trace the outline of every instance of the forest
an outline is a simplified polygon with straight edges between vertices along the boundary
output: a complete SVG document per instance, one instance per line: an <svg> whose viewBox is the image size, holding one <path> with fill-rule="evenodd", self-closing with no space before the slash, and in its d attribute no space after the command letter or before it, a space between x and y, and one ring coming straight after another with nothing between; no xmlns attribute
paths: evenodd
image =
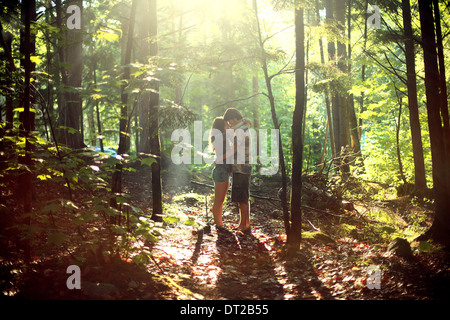
<svg viewBox="0 0 450 320"><path fill-rule="evenodd" d="M0 289L3 300L442 300L450 297L450 163L449 78L445 71L450 68L450 1L444 0L84 0L1 0L0 23ZM220 198L215 173L219 151L212 148L212 129L218 117L225 119L230 107L239 110L248 126L252 158L248 189L249 229L241 230L244 206L234 198L233 178L224 195L220 226L214 211Z"/></svg>

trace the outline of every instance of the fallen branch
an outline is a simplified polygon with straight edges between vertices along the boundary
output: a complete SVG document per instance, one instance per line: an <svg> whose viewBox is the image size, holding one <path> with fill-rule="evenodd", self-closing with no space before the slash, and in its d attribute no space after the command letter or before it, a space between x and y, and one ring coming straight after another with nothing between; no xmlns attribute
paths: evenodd
<svg viewBox="0 0 450 320"><path fill-rule="evenodd" d="M310 191L315 191L332 198L337 201L340 206L340 207L345 208L345 206L348 206L348 203L336 199L329 193L319 189L307 183L304 183L304 188L311 188ZM301 205L302 208L311 210L326 214L332 215L338 217L347 217L344 215L340 215L332 213L327 210L324 210L312 207L305 205ZM250 192L250 196L254 198L266 200L271 201L276 201L280 202L282 201L278 198L269 197L253 194L255 193ZM213 185L206 184L191 180L191 183L202 186L211 188L215 188L214 187ZM349 204L350 204L352 208L353 206L350 202Z"/></svg>
<svg viewBox="0 0 450 320"><path fill-rule="evenodd" d="M281 200L277 198L267 197L255 194L256 193L250 192L250 196L254 198L269 200L275 201L279 201ZM207 187L214 189L214 186L212 185L207 184L198 182L196 181L191 180L191 183L202 186ZM231 192L229 189L228 192Z"/></svg>

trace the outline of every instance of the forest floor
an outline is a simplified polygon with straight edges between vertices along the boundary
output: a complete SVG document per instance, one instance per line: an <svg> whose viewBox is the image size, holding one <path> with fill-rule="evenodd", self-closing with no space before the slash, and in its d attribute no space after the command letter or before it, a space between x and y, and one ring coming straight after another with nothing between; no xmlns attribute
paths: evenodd
<svg viewBox="0 0 450 320"><path fill-rule="evenodd" d="M411 243L413 257L403 258L388 250L389 240L388 236L395 228L407 230L413 222L412 217L419 212L429 216L424 224L432 222L431 211L425 204L412 203L411 197L394 198L390 200L351 200L352 206L347 210L329 210L323 202L309 200L303 209L303 238L300 250L294 257L287 257L284 250L285 238L281 207L276 195L281 184L275 179L264 178L252 184L251 234L240 234L235 229L239 220L238 208L234 203L226 202L224 208L224 222L228 231L219 231L212 227L211 233L193 234L196 229L192 225L181 222L181 218L167 225L159 240L152 248L153 261L149 261L144 268L124 261L114 262L109 261L101 267L84 267L81 274L83 290L68 290L65 285L68 274L52 263L52 259L41 259L30 270L18 271L21 275L20 284L16 285L16 299L109 299L134 300L138 299L161 300L296 300L300 299L313 300L361 300L425 300L446 299L450 298L450 253L437 246ZM206 221L205 197L211 208L213 190L209 185L213 184L208 176L185 177L183 184L172 171L172 179L164 179L164 202L167 210L174 215L190 217L196 221ZM149 175L138 172L126 172L124 191L132 195L133 205L140 207L148 212L151 201L151 184ZM379 288L367 283L372 269L379 271ZM383 212L391 218L390 222L375 221L374 212ZM3 266L0 279L5 281L5 274L16 268L12 262L7 267ZM90 292L86 292L86 286L91 287ZM101 287L95 287L95 283L101 283Z"/></svg>

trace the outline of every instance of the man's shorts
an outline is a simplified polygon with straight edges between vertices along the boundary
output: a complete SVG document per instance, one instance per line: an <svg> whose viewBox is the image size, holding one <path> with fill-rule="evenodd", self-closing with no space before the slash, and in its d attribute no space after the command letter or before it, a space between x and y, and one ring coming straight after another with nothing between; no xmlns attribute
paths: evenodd
<svg viewBox="0 0 450 320"><path fill-rule="evenodd" d="M230 166L218 164L220 165L215 165L215 166L212 171L212 175L213 181L218 183L223 182L229 182L230 174L230 168L228 167Z"/></svg>
<svg viewBox="0 0 450 320"><path fill-rule="evenodd" d="M249 200L249 190L250 174L234 173L232 175L231 201L234 202L248 202Z"/></svg>

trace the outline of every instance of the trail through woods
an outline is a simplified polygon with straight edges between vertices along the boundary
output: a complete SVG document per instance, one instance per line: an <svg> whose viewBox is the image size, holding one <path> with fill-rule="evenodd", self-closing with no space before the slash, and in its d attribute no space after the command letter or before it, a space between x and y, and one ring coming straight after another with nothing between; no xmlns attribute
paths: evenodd
<svg viewBox="0 0 450 320"><path fill-rule="evenodd" d="M276 200L279 183L268 179L251 186L254 195L251 211L252 230L250 234L243 234L236 231L238 220L238 206L227 201L224 210L224 221L227 231L218 231L214 226L209 234L193 235L194 228L188 225L178 224L169 227L163 239L156 244L153 250L158 259L157 264L149 265L152 272L167 275L180 286L177 299L258 299L282 300L289 299L433 299L447 297L450 282L448 253L421 253L408 260L388 251L389 243L374 241L376 235L368 238L362 222L367 219L363 213L372 205L388 210L394 215L400 210L412 210L406 198L390 202L354 205L360 210L329 211L310 195L308 203L316 207L304 208L304 239L298 255L293 258L286 257L284 251L285 237L280 206ZM206 186L211 183L207 176L199 176L200 180L205 180L204 184L195 183L187 184L172 194L171 205L185 214L205 221L205 202L188 194L206 195L209 203L208 211L212 204L212 189ZM366 282L369 277L368 270L370 266L380 267L380 289L370 289ZM166 186L169 190L178 185L169 181ZM180 193L188 196L176 198Z"/></svg>
<svg viewBox="0 0 450 320"><path fill-rule="evenodd" d="M397 216L402 222L401 212L418 210L406 198L394 199L390 201L354 202L351 209L329 210L324 204L310 195L303 211L303 238L301 247L296 257L286 257L284 250L285 237L280 206L276 196L279 184L277 180L264 179L250 187L256 196L251 207L252 230L250 234L240 234L235 229L238 222L238 207L226 201L224 212L224 223L228 230L219 232L213 226L209 234L192 234L195 229L192 225L176 222L168 224L158 242L151 248L154 259L148 261L143 267L137 267L129 261L104 259L101 265L82 266L82 290L67 290L65 283L68 275L60 267L52 264L52 256L48 253L37 258L32 270L20 271L22 276L17 286L17 298L34 299L100 299L203 300L230 299L234 300L359 299L448 299L450 285L449 254L441 250L420 250L412 244L413 258L403 258L388 250L388 244L368 226L378 224L367 215L377 207ZM164 181L166 210L200 221L206 221L204 195L212 205L212 189L207 186L211 183L208 176L195 177L201 184L191 183L179 184L175 176L165 176ZM132 195L132 204L148 210L151 199L150 176L140 171L125 173L125 191ZM368 284L369 270L374 267L380 271L379 290ZM15 268L12 262L9 268Z"/></svg>

